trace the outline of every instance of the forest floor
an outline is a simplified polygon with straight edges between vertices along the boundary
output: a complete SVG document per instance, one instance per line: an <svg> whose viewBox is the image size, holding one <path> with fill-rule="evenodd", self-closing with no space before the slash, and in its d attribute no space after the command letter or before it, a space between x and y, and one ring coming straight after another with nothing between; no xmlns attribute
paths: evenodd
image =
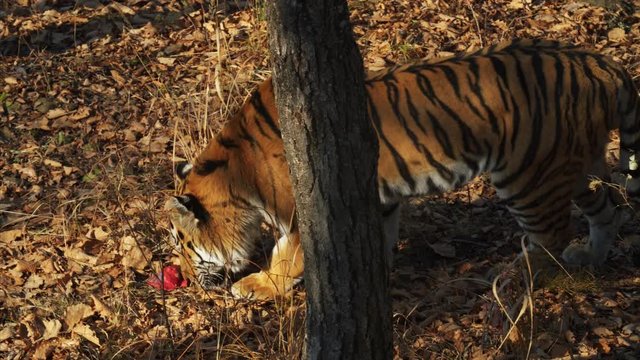
<svg viewBox="0 0 640 360"><path fill-rule="evenodd" d="M264 1L208 8L206 1L152 0L0 0L0 359L174 359L211 358L291 359L300 357L304 334L304 286L299 287L289 299L262 303L233 300L225 290L207 294L194 286L163 293L147 285L145 279L173 259L162 203L174 192L172 162L193 158L257 84L270 75ZM640 229L637 215L624 229L603 268L572 270L570 276L560 275L544 287L527 291L519 266L514 266L523 234L484 178L480 178L456 191L440 196L411 200L405 208L394 271L391 276L395 353L397 359L519 359L527 357L545 359L636 359L640 357ZM403 0L375 1L351 0L352 21L367 68L374 70L416 58L449 55L516 37L541 37L574 42L610 55L625 66L637 81L640 75L640 2L609 1L451 0ZM588 228L576 209L576 234L584 237ZM616 142L611 145L611 158L615 158Z"/></svg>

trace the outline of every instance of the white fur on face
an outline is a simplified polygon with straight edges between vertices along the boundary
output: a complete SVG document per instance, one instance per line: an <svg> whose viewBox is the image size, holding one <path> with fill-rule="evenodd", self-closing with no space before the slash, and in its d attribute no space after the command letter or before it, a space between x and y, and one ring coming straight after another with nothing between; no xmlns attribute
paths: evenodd
<svg viewBox="0 0 640 360"><path fill-rule="evenodd" d="M190 162L183 167L182 168L179 175L184 178L185 177L188 175L191 170L192 170L193 166Z"/></svg>
<svg viewBox="0 0 640 360"><path fill-rule="evenodd" d="M242 270L249 262L248 255L244 253L241 249L235 249L230 253L228 258L224 257L221 252L216 249L215 250L207 249L201 246L193 248L196 254L197 255L192 257L192 261L197 264L198 263L202 266L196 266L197 270L201 268L204 263L208 265L204 267L220 268L224 267L232 272L236 272Z"/></svg>

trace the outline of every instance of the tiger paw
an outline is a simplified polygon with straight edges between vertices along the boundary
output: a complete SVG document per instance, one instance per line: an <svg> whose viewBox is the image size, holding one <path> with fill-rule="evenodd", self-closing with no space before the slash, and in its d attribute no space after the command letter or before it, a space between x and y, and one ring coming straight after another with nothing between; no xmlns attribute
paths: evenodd
<svg viewBox="0 0 640 360"><path fill-rule="evenodd" d="M568 246L562 253L562 257L567 264L571 265L580 266L597 265L603 262L605 259L599 258L598 254L594 254L589 244L585 244L573 243Z"/></svg>
<svg viewBox="0 0 640 360"><path fill-rule="evenodd" d="M234 297L239 298L255 300L272 300L279 296L283 296L290 287L291 286L287 286L287 280L282 276L270 275L267 273L262 271L257 273L251 274L241 279L232 285L231 292Z"/></svg>

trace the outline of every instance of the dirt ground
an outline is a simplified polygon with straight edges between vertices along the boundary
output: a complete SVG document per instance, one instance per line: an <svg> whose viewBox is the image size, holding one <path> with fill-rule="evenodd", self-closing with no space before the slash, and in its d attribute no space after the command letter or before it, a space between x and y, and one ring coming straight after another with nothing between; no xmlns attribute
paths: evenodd
<svg viewBox="0 0 640 360"><path fill-rule="evenodd" d="M288 359L300 357L304 334L304 286L299 287L291 297L271 304L233 300L226 291L206 293L193 286L163 293L147 285L145 279L173 260L162 203L174 190L172 162L193 158L257 84L269 76L265 1L220 3L216 8L201 0L0 0L0 339L0 359L190 359L213 358ZM405 206L394 271L391 276L395 351L397 359L522 359L640 359L640 228L637 214L623 229L606 265L599 269L571 269L571 277L561 273L542 288L527 289L527 273L514 264L524 235L499 201L485 178L480 178L452 193L409 201ZM374 70L416 58L449 55L516 37L541 37L574 42L610 55L627 68L636 80L640 79L640 1L423 0L351 1L352 21L367 68ZM576 237L584 237L588 227L575 210ZM614 141L609 155L615 160L617 146Z"/></svg>

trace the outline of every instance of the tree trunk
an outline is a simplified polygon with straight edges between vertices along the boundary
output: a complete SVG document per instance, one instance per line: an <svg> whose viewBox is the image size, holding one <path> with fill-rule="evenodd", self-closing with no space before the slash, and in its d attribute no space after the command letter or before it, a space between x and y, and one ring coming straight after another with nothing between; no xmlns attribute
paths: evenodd
<svg viewBox="0 0 640 360"><path fill-rule="evenodd" d="M377 186L378 145L374 130L367 117L362 60L352 34L346 0L276 0L268 6L270 41L276 99L287 160L290 170L305 261L305 284L307 292L307 334L305 348L305 359L388 359L392 357L391 312L387 286L388 282Z"/></svg>

